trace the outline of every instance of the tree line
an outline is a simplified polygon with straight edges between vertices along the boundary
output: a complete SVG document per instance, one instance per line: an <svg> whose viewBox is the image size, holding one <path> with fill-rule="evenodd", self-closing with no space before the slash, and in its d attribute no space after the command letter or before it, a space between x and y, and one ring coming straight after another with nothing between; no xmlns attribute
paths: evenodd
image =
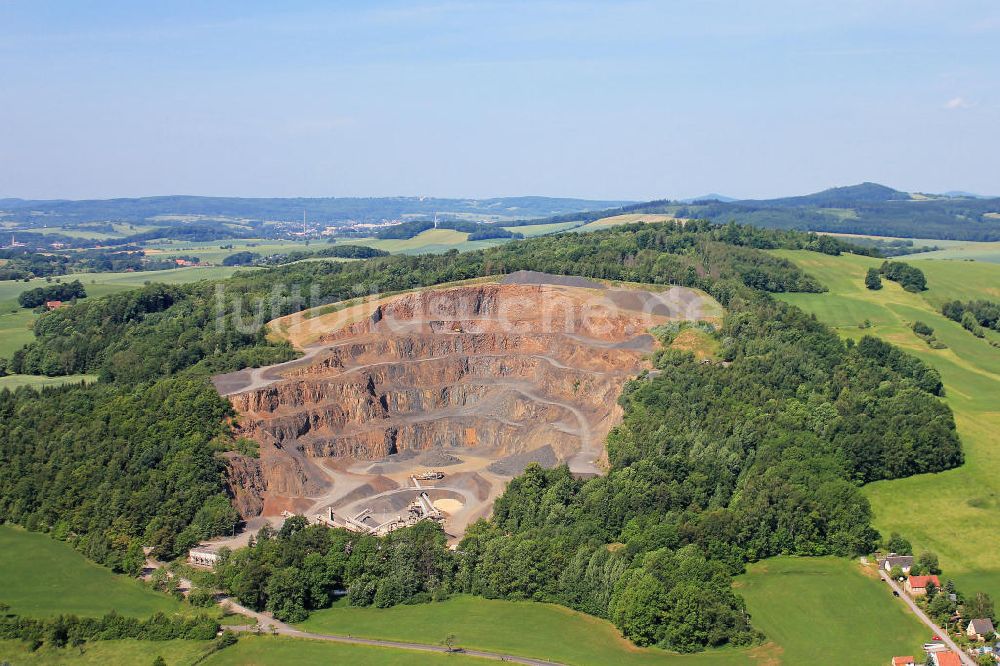
<svg viewBox="0 0 1000 666"><path fill-rule="evenodd" d="M128 639L152 641L161 641L182 639L203 641L215 639L219 629L218 621L202 614L191 618L169 617L162 613L158 613L144 620L120 615L113 611L99 618L79 617L75 615L61 615L45 619L27 618L11 614L0 614L0 638L24 640L33 652L44 644L54 648L79 647L89 641L118 640ZM235 636L231 636L221 643L233 644Z"/></svg>
<svg viewBox="0 0 1000 666"><path fill-rule="evenodd" d="M23 308L36 308L44 305L49 301L70 301L87 297L85 288L79 280L73 280L72 282L51 284L22 292L18 297L18 304Z"/></svg>
<svg viewBox="0 0 1000 666"><path fill-rule="evenodd" d="M961 324L965 328L978 337L985 337L985 329L991 329L995 331L1000 331L1000 304L986 300L972 300L965 302L956 300L947 302L942 305L942 314L946 317Z"/></svg>
<svg viewBox="0 0 1000 666"><path fill-rule="evenodd" d="M906 291L913 292L919 292L927 289L926 278L922 271L918 268L906 263L895 261L884 261L879 270L882 276L889 280L899 283Z"/></svg>

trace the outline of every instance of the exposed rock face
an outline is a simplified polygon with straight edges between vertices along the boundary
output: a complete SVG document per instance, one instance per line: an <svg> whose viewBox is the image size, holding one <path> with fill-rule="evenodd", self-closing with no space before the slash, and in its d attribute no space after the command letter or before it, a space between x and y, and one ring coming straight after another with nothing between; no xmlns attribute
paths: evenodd
<svg viewBox="0 0 1000 666"><path fill-rule="evenodd" d="M262 512L265 492L267 488L259 459L231 453L226 455L226 488L230 495L234 506L241 516L248 517L258 515Z"/></svg>
<svg viewBox="0 0 1000 666"><path fill-rule="evenodd" d="M260 461L231 457L229 477L235 503L243 516L252 516L297 499L322 496L336 476L324 459L379 460L391 454L442 448L472 450L493 460L521 460L544 448L546 461L566 462L574 472L597 473L604 455L603 439L621 414L616 402L624 382L643 368L654 341L645 331L668 320L661 297L635 291L658 300L650 306L640 295L610 300L597 289L533 284L484 284L411 293L349 308L312 322L319 341L307 360L243 376L250 388L230 396L243 434L261 443ZM519 465L497 465L496 470L516 469Z"/></svg>

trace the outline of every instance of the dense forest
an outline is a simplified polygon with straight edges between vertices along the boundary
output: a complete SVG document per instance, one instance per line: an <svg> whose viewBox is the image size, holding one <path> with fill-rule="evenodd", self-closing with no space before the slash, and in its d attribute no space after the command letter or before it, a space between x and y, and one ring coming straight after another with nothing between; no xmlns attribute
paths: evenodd
<svg viewBox="0 0 1000 666"><path fill-rule="evenodd" d="M331 258L356 259L365 259L388 256L389 252L365 246L349 244L339 244L317 249L303 250L268 255L263 257L257 253L246 251L237 252L226 257L222 261L223 266L278 266L308 259Z"/></svg>
<svg viewBox="0 0 1000 666"><path fill-rule="evenodd" d="M16 371L98 372L99 385L0 393L0 439L13 444L0 450L0 516L73 542L91 558L132 572L143 544L169 558L204 536L229 532L237 520L223 494L218 452L236 447L225 426L228 407L206 380L210 373L291 358L291 348L266 341L263 324L273 317L366 293L385 292L525 269L647 283L690 285L708 291L728 309L718 339L720 362L701 364L688 354L666 349L655 357L656 372L629 382L621 398L625 419L608 438L610 473L588 481L576 480L564 469L529 468L496 503L493 519L472 526L456 553L446 551L442 531L429 523L379 539L288 521L277 535L264 531L251 547L225 556L219 581L243 602L292 621L331 602L333 590L346 589L351 604L385 606L466 592L499 598L555 601L611 620L634 642L688 652L726 643L746 644L758 638L730 579L746 562L780 553L846 555L871 551L878 540L860 483L953 467L963 460L951 413L938 399L941 378L919 361L872 337L848 344L811 317L772 298L767 292L823 290L820 284L791 263L761 249L804 248L833 253L852 249L841 241L821 242L814 234L694 222L626 226L593 233L535 238L472 253L381 257L355 262L301 262L269 270L239 273L228 281L169 287L158 285L74 305L39 317L35 340L11 360Z"/></svg>
<svg viewBox="0 0 1000 666"><path fill-rule="evenodd" d="M205 380L189 378L174 378L135 387L107 385L48 388L38 393L26 388L0 392L0 498L0 515L33 530L51 531L56 537L70 541L86 555L119 571L138 572L145 561L141 545L153 546L163 557L175 557L206 536L232 531L238 517L220 488L221 463L214 454L228 445L224 419L232 410Z"/></svg>

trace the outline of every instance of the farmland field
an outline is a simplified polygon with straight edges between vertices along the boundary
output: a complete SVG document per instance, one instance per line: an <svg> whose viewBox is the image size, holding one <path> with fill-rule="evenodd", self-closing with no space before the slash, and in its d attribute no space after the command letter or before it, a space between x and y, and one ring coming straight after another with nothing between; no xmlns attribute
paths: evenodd
<svg viewBox="0 0 1000 666"><path fill-rule="evenodd" d="M736 582L737 590L746 600L753 624L781 647L779 657L782 663L793 664L823 663L879 666L895 655L921 654L921 645L929 636L926 629L872 572L866 576L857 562L833 557L813 558L777 557L754 564Z"/></svg>
<svg viewBox="0 0 1000 666"><path fill-rule="evenodd" d="M934 247L947 248L956 247L969 244L971 241L959 240L935 239L883 236L864 234L859 234L836 232L821 232L815 233L844 238L848 240L852 238L859 238L891 241L896 240L905 240L912 241L914 247Z"/></svg>
<svg viewBox="0 0 1000 666"><path fill-rule="evenodd" d="M208 666L242 666L250 664L257 666L282 666L290 664L297 666L325 666L329 664L348 664L360 666L406 666L422 664L486 664L492 662L456 654L429 653L381 647L372 647L305 639L265 636L242 636L237 644L212 655L202 663Z"/></svg>
<svg viewBox="0 0 1000 666"><path fill-rule="evenodd" d="M577 228L577 230L582 232L608 228L614 226L633 223L644 223L672 221L676 218L670 214L642 213L636 214L624 214L606 217L594 221Z"/></svg>
<svg viewBox="0 0 1000 666"><path fill-rule="evenodd" d="M201 261L213 264L220 264L225 257L238 252L247 251L262 255L281 254L296 251L309 251L327 247L331 244L321 240L308 243L302 241L263 239L228 239L201 242L183 241L154 241L143 245L149 257L159 259L186 256L197 256ZM232 245L232 248L221 249L221 245Z"/></svg>
<svg viewBox="0 0 1000 666"><path fill-rule="evenodd" d="M236 252L247 251L265 255L314 250L330 247L330 243L322 240L309 242L253 239L198 242L154 242L147 245L151 256L165 258L192 255L205 262L219 264L226 257ZM429 229L409 239L346 238L337 240L337 245L360 245L376 248L392 253L417 254L447 251L454 248L463 251L483 248L507 242L504 238L479 241L468 241L468 233L447 229ZM232 245L232 248L220 249L219 245Z"/></svg>
<svg viewBox="0 0 1000 666"><path fill-rule="evenodd" d="M70 647L60 649L46 646L32 653L23 641L0 640L0 663L9 663L16 666L26 666L59 664L69 666L146 666L152 663L157 656L162 656L168 666L187 666L195 664L211 647L211 641L174 640L166 641L150 641L128 640L96 641L85 644L83 651Z"/></svg>
<svg viewBox="0 0 1000 666"><path fill-rule="evenodd" d="M954 412L965 455L964 466L944 472L870 484L864 488L875 512L874 526L886 535L896 530L911 540L916 550L929 549L939 554L946 578L953 578L965 592L985 591L1000 598L1000 561L996 556L995 534L1000 533L1000 444L995 433L1000 432L1000 351L940 314L939 307L945 300L980 298L1000 300L1000 264L927 260L917 263L925 273L929 289L919 295L906 292L893 282L885 281L883 290L869 291L862 284L867 268L878 265L881 260L849 255L835 257L802 251L776 251L818 278L831 291L820 294L783 294L779 297L812 313L846 337L857 338L866 334L876 334L931 364L940 372L947 392L944 398ZM915 319L927 323L948 349L933 350L908 327ZM860 329L859 323L869 319L872 328ZM1000 341L1000 335L989 331L988 338Z"/></svg>
<svg viewBox="0 0 1000 666"><path fill-rule="evenodd" d="M229 277L238 269L230 267L188 267L166 270L111 273L81 273L59 276L62 282L81 280L89 298L102 296L143 286L146 282L158 282L170 284L181 284ZM36 278L27 282L6 280L0 282L0 358L8 358L18 349L34 339L30 327L37 316L31 310L22 308L17 304L17 297L24 291L52 284L43 278Z"/></svg>
<svg viewBox="0 0 1000 666"><path fill-rule="evenodd" d="M352 244L363 245L383 250L391 253L418 254L442 252L452 249L466 251L485 248L509 242L507 239L492 239L477 241L468 241L469 233L440 228L427 230L409 239L388 239L384 240L371 238L343 241L344 244Z"/></svg>
<svg viewBox="0 0 1000 666"><path fill-rule="evenodd" d="M748 650L721 649L692 655L677 655L660 650L639 648L626 641L609 622L555 605L530 602L497 601L465 596L458 596L443 602L395 607L384 609L352 607L340 604L333 608L316 612L300 627L308 631L437 644L448 634L455 634L456 645L557 661L568 664L661 664L676 665L753 664L755 657L765 656L775 649L771 644Z"/></svg>
<svg viewBox="0 0 1000 666"><path fill-rule="evenodd" d="M581 225L580 221L571 221L569 222L560 222L535 225L503 227L508 231L520 233L527 238L542 235L570 230Z"/></svg>
<svg viewBox="0 0 1000 666"><path fill-rule="evenodd" d="M907 258L917 260L943 259L1000 263L1000 242L983 242L981 243L963 243L948 247L945 247L939 243L944 249L926 253L920 253Z"/></svg>
<svg viewBox="0 0 1000 666"><path fill-rule="evenodd" d="M84 616L99 616L113 609L124 615L144 617L159 611L169 613L188 608L169 596L146 588L138 581L114 574L110 570L90 561L67 544L40 533L28 532L20 528L0 525L0 601L11 606L11 612L27 616L47 616L72 613Z"/></svg>

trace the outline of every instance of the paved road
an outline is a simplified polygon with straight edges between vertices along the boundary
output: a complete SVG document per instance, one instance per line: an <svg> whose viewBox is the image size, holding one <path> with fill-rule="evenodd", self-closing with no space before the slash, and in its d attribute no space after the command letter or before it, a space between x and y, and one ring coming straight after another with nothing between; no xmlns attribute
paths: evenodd
<svg viewBox="0 0 1000 666"><path fill-rule="evenodd" d="M950 637L948 632L937 626L931 618L927 616L924 612L900 587L883 569L879 569L880 575L909 607L920 620L932 630L934 634L941 637L941 641L951 650L959 655L962 663L968 666L976 666L975 662L969 655L962 651L959 647Z"/></svg>
<svg viewBox="0 0 1000 666"><path fill-rule="evenodd" d="M426 644L353 637L348 635L322 634L301 631L266 614L253 611L237 603L230 598L223 598L219 602L233 611L255 618L263 631L270 631L272 626L274 633L285 636L352 644L384 647L423 652L448 653L447 647ZM483 659L535 666L562 666L560 662L556 662L522 657L494 652L468 649L463 649L459 654ZM258 631L256 626L232 626L227 628L235 631L252 632Z"/></svg>

